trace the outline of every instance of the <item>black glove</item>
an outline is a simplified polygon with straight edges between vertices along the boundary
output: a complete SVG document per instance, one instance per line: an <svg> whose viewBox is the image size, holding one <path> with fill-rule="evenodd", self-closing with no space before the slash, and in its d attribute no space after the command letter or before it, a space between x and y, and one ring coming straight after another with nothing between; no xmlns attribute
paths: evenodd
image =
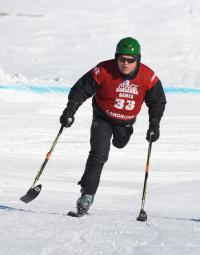
<svg viewBox="0 0 200 255"><path fill-rule="evenodd" d="M70 111L67 107L63 112L61 116L60 117L60 121L61 125L65 127L69 127L73 124L74 120L74 114L71 112Z"/></svg>
<svg viewBox="0 0 200 255"><path fill-rule="evenodd" d="M154 124L156 123L152 124L150 123L148 131L147 129L146 140L150 142L150 139L153 143L154 142L159 139L160 135L159 124Z"/></svg>

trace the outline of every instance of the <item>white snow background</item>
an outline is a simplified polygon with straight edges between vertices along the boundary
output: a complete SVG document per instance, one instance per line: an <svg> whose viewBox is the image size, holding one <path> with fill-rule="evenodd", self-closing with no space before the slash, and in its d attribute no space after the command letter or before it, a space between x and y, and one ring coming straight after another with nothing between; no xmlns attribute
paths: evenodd
<svg viewBox="0 0 200 255"><path fill-rule="evenodd" d="M0 178L0 255L76 255L108 255L112 254L129 255L199 255L200 245L200 183L199 168L200 136L199 99L200 37L199 33L200 23L200 2L195 0L173 0L163 1L157 0L141 1L129 0L86 1L74 0L37 0L33 1L23 0L0 0ZM161 123L161 138L153 144L145 208L149 220L145 223L135 221L140 209L148 145L145 136L148 125L148 114L145 104L136 122L134 133L129 144L122 151L112 147L109 159L104 168L100 185L89 215L83 218L69 218L67 212L75 209L75 203L80 193L77 183L83 172L89 149L89 136L92 112L90 99L76 113L76 121L70 129L65 129L56 147L52 157L39 180L43 187L39 196L29 204L22 203L19 199L30 187L38 171L60 128L59 117L67 102L67 91L79 77L102 60L113 58L117 42L126 35L138 38L142 48L142 62L150 66L160 78L166 91L167 101L166 111Z"/></svg>

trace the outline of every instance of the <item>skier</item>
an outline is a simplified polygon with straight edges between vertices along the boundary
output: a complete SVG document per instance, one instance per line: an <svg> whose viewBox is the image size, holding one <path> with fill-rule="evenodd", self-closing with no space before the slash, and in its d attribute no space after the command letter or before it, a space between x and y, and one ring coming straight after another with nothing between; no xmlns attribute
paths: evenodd
<svg viewBox="0 0 200 255"><path fill-rule="evenodd" d="M104 165L108 158L111 138L113 146L118 148L122 148L128 143L133 132L133 125L144 101L148 107L149 119L149 126L146 135L147 142L150 140L150 133L152 133L151 140L154 142L159 139L160 134L159 125L165 108L166 100L161 82L154 72L148 67L140 62L141 58L141 52L140 45L135 38L127 37L120 40L117 45L115 55L115 59L104 61L100 63L85 74L79 79L71 89L68 98L67 106L64 110L60 118L61 125L65 127L70 127L74 121L74 116L77 110L84 101L93 96L93 117L92 121L90 142L91 148L86 164L84 173L80 181L77 183L81 185L81 196L76 202L78 216L84 215L89 209L92 204L99 184L101 172Z"/></svg>

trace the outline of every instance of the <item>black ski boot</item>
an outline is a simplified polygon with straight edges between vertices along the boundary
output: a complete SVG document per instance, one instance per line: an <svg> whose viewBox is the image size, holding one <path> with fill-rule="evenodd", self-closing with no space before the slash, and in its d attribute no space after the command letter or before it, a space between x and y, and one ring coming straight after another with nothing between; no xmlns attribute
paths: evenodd
<svg viewBox="0 0 200 255"><path fill-rule="evenodd" d="M77 212L79 216L82 216L87 213L89 209L92 204L94 199L94 195L91 195L83 193L79 199L78 199L76 203L77 207Z"/></svg>
<svg viewBox="0 0 200 255"><path fill-rule="evenodd" d="M77 200L76 204L77 210L77 212L70 211L68 212L68 216L75 217L81 217L85 215L88 211L93 202L94 198L94 195L86 194L84 189L82 187L81 189L81 193L82 193L81 197Z"/></svg>

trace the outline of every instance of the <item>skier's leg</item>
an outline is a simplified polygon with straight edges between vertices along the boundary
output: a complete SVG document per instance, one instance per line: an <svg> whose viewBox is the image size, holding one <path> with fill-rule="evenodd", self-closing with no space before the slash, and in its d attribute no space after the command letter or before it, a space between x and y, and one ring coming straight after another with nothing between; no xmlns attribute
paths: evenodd
<svg viewBox="0 0 200 255"><path fill-rule="evenodd" d="M112 134L112 126L106 121L94 115L91 130L91 136L90 140L91 148L86 164L85 171L81 179L78 184L80 184L82 188L81 189L82 195L77 201L77 211L78 215L84 215L89 209L93 202L95 194L99 184L101 172L105 162L107 161L110 148L110 142Z"/></svg>
<svg viewBox="0 0 200 255"><path fill-rule="evenodd" d="M131 136L133 132L133 128L132 125L130 126L114 126L113 129L113 138L112 142L113 146L115 146L117 148L122 148L126 146L129 141Z"/></svg>
<svg viewBox="0 0 200 255"><path fill-rule="evenodd" d="M105 162L107 161L109 153L110 147L110 142L112 134L112 127L108 122L103 119L96 116L94 116L91 128L91 136L90 140L91 148L87 161L85 171L79 183L83 189L83 193L93 195L95 194L99 184L101 172Z"/></svg>

